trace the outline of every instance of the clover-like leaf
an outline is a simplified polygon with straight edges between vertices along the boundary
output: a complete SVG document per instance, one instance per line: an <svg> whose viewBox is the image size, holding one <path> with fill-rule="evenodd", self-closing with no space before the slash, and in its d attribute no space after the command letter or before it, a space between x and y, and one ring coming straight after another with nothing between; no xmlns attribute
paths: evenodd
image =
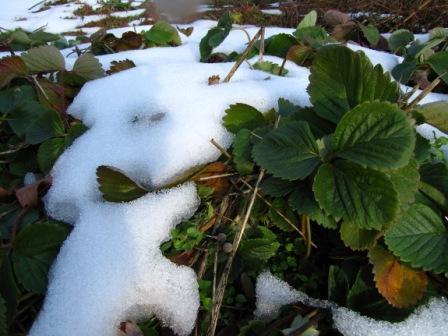
<svg viewBox="0 0 448 336"><path fill-rule="evenodd" d="M326 163L320 167L314 181L313 188L316 198L321 208L336 218L342 218L346 221L351 222L361 228L368 229L375 229L379 230L394 220L398 210L398 196L388 176L384 173L367 168L364 168L358 165L347 161L339 160L332 163Z"/></svg>
<svg viewBox="0 0 448 336"><path fill-rule="evenodd" d="M313 172L320 162L319 151L316 141L310 129L309 125L305 122L291 121L291 122L283 124L269 133L259 142L254 146L253 155L255 162L274 176L288 180L303 179Z"/></svg>
<svg viewBox="0 0 448 336"><path fill-rule="evenodd" d="M426 205L416 203L409 208L394 225L392 225L385 235L385 241L390 250L403 261L409 263L411 266L421 268L427 271L432 271L436 273L444 273L448 272L448 231L442 219L436 212Z"/></svg>
<svg viewBox="0 0 448 336"><path fill-rule="evenodd" d="M402 167L408 164L410 158L413 153L415 142L415 132L404 112L396 106L386 102L367 102L360 105L344 115L340 121L332 138L333 148L337 156L350 160L364 166L375 168L389 169Z"/></svg>
<svg viewBox="0 0 448 336"><path fill-rule="evenodd" d="M317 113L323 118L333 122L337 123L344 114L361 103L375 100L395 102L398 98L399 88L397 84L391 80L390 75L384 72L381 66L373 66L365 54L361 52L355 52L344 46L336 45L322 47L317 54L311 69L310 83L308 87L311 101Z"/></svg>
<svg viewBox="0 0 448 336"><path fill-rule="evenodd" d="M105 200L111 202L130 202L143 196L149 192L149 191L130 178L123 172L115 167L105 166L99 166L96 171L99 188Z"/></svg>
<svg viewBox="0 0 448 336"><path fill-rule="evenodd" d="M414 270L407 266L402 264L389 252L381 246L377 245L368 251L369 261L373 264L374 279L378 290L383 297L392 305L399 308L409 307L415 305L423 296L426 290L428 279L424 272Z"/></svg>

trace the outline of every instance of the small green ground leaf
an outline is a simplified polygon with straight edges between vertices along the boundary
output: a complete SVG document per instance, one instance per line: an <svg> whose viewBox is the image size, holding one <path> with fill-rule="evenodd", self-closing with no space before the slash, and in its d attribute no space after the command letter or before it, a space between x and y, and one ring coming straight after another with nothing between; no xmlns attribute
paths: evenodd
<svg viewBox="0 0 448 336"><path fill-rule="evenodd" d="M434 102L422 105L417 108L418 112L422 114L425 120L425 122L434 126L442 131L446 133L448 132L448 102L444 101L437 101L439 102Z"/></svg>
<svg viewBox="0 0 448 336"><path fill-rule="evenodd" d="M14 270L19 282L28 290L37 293L44 293L46 288L48 271L54 258L57 254L62 243L66 238L70 232L70 227L56 222L44 222L40 223L30 224L20 231L14 242L12 259Z"/></svg>
<svg viewBox="0 0 448 336"><path fill-rule="evenodd" d="M267 55L271 55L279 57L284 58L286 57L291 47L297 44L297 40L290 34L282 33L275 35L266 40L266 47L265 51Z"/></svg>
<svg viewBox="0 0 448 336"><path fill-rule="evenodd" d="M75 62L73 68L73 72L87 80L92 80L104 77L105 74L101 64L98 59L93 56L93 55L89 53L85 53L78 58Z"/></svg>
<svg viewBox="0 0 448 336"><path fill-rule="evenodd" d="M337 123L344 114L362 102L377 100L395 102L398 98L399 88L397 84L391 80L390 75L384 72L381 66L373 66L365 54L361 52L355 52L344 46L327 46L320 49L311 68L310 84L308 88L310 94L310 98L318 114L323 118L333 122Z"/></svg>
<svg viewBox="0 0 448 336"><path fill-rule="evenodd" d="M346 221L351 222L361 228L368 229L375 229L379 230L393 221L397 213L399 204L397 193L394 188L392 183L386 174L363 167L347 161L336 161L331 164L325 164L320 167L314 181L313 188L316 198L321 208L336 218L342 218Z"/></svg>
<svg viewBox="0 0 448 336"><path fill-rule="evenodd" d="M34 48L29 50L21 56L28 68L32 72L43 72L60 71L65 70L65 60L63 56L59 50L52 46L47 45Z"/></svg>
<svg viewBox="0 0 448 336"><path fill-rule="evenodd" d="M66 142L64 138L58 137L59 138L54 138L47 140L41 144L38 150L37 157L39 167L46 175L50 171L58 157L62 154L66 147Z"/></svg>
<svg viewBox="0 0 448 336"><path fill-rule="evenodd" d="M388 174L398 194L398 197L402 206L405 206L413 202L416 194L419 188L420 176L418 169L418 164L415 159L411 159L408 165L403 167L396 170L389 171Z"/></svg>
<svg viewBox="0 0 448 336"><path fill-rule="evenodd" d="M297 186L294 191L290 196L288 201L291 207L300 214L308 215L311 219L326 228L331 229L336 229L337 225L336 221L330 216L323 211L319 206L310 187L303 183Z"/></svg>
<svg viewBox="0 0 448 336"><path fill-rule="evenodd" d="M376 241L380 234L380 232L375 230L368 230L360 228L356 225L350 222L344 221L341 225L340 231L340 235L345 245L353 250L363 250L368 249L374 245Z"/></svg>
<svg viewBox="0 0 448 336"><path fill-rule="evenodd" d="M21 58L17 56L11 56L5 57L0 59L0 89L7 85L15 78L20 77L24 77L28 75L28 70L25 64Z"/></svg>
<svg viewBox="0 0 448 336"><path fill-rule="evenodd" d="M129 202L139 198L148 193L148 191L128 177L125 173L115 167L105 166L99 166L97 169L97 180L99 184L99 189L102 193L104 200L111 202Z"/></svg>
<svg viewBox="0 0 448 336"><path fill-rule="evenodd" d="M234 139L233 146L233 159L236 168L238 172L242 175L246 175L251 174L254 168L254 164L252 160L251 154L252 146L250 141L251 137L251 131L247 129L241 129L236 135Z"/></svg>
<svg viewBox="0 0 448 336"><path fill-rule="evenodd" d="M333 148L337 156L350 160L364 166L373 168L388 169L400 168L408 164L410 158L413 153L415 142L415 132L404 112L396 106L386 102L367 102L360 105L344 115L338 125L332 138Z"/></svg>
<svg viewBox="0 0 448 336"><path fill-rule="evenodd" d="M281 66L275 63L268 61L259 61L252 65L253 69L260 70L274 75L281 76L285 76L288 72L289 71L285 68L281 69ZM281 73L280 72L282 69Z"/></svg>
<svg viewBox="0 0 448 336"><path fill-rule="evenodd" d="M241 103L236 104L232 105L225 111L226 114L223 118L223 125L229 132L236 133L242 129L254 130L254 129L259 127L265 125L265 120L262 113L255 108L249 105Z"/></svg>
<svg viewBox="0 0 448 336"><path fill-rule="evenodd" d="M315 138L312 134L308 124L304 122L291 121L291 122L283 124L266 135L263 139L254 146L253 153L253 157L257 164L264 168L274 176L288 180L302 179L306 177L314 171L320 162L319 151Z"/></svg>
<svg viewBox="0 0 448 336"><path fill-rule="evenodd" d="M381 295L392 305L399 308L409 307L415 305L423 296L426 290L428 279L424 272L414 270L400 263L391 253L381 246L377 245L369 250L368 256L370 261L373 265L374 278L376 286Z"/></svg>
<svg viewBox="0 0 448 336"><path fill-rule="evenodd" d="M172 26L168 23L163 21L159 21L152 26L150 30L144 33L145 40L162 46L168 45L172 45L179 46L181 43L181 39L176 28Z"/></svg>
<svg viewBox="0 0 448 336"><path fill-rule="evenodd" d="M364 36L372 47L377 45L379 41L381 36L378 30L373 24L365 25L360 24L361 31L362 31Z"/></svg>
<svg viewBox="0 0 448 336"><path fill-rule="evenodd" d="M420 204L413 204L401 217L385 234L385 241L390 250L403 261L409 263L411 266L421 268L427 271L432 271L436 273L444 273L448 272L448 231L439 215L426 205Z"/></svg>
<svg viewBox="0 0 448 336"><path fill-rule="evenodd" d="M438 74L447 85L448 83L448 51L441 51L432 55L428 60L428 62L433 70Z"/></svg>
<svg viewBox="0 0 448 336"><path fill-rule="evenodd" d="M251 239L243 240L240 245L238 252L242 257L247 259L254 260L269 260L273 256L274 256L280 246L279 242L264 238L255 238Z"/></svg>
<svg viewBox="0 0 448 336"><path fill-rule="evenodd" d="M391 34L388 40L389 47L391 51L396 52L401 49L405 47L414 40L414 34L408 30L406 29L399 29Z"/></svg>
<svg viewBox="0 0 448 336"><path fill-rule="evenodd" d="M297 28L299 29L302 28L311 27L316 25L317 19L317 12L314 10L313 10L306 14L300 22Z"/></svg>

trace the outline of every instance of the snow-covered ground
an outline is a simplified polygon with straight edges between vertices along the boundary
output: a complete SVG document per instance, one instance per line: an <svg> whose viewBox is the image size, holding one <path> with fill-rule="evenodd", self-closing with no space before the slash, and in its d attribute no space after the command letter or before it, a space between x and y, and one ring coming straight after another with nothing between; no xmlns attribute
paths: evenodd
<svg viewBox="0 0 448 336"><path fill-rule="evenodd" d="M210 143L211 138L227 148L232 139L220 123L226 107L234 103L247 103L263 111L276 107L278 98L284 97L299 105L311 105L307 92L309 70L290 62L285 64L289 72L285 78L252 69L244 63L229 83L209 86L208 78L214 74L224 78L233 63L205 64L199 62L199 41L216 22L202 20L182 27L194 26L191 37L182 36L182 45L175 48L155 48L129 51L97 57L106 69L114 61L131 59L138 67L86 84L68 111L90 128L58 160L52 172L53 185L46 197L46 208L52 217L74 224L75 228L63 247L52 270L46 302L29 336L115 335L116 327L121 321L154 313L179 334L188 334L193 327L199 305L198 287L195 274L190 268L177 266L162 256L158 246L169 238L169 231L183 219L192 215L198 204L198 196L192 183L164 192L151 194L129 204L105 204L101 199L96 178L96 168L101 164L119 168L145 186L161 185L191 168L217 159L221 153ZM59 5L36 14L28 10L37 0L0 0L0 26L7 29L21 27L30 30L45 26L48 32L61 32L75 30L81 24L99 17L67 19L80 4ZM344 310L349 322L341 329L345 335L378 335L375 323L364 323L363 317ZM401 61L399 57L349 44L351 49L364 51L372 62L389 71ZM247 36L236 29L215 51L222 52L242 51L246 48ZM437 327L431 324L427 335L448 335L448 320L441 318ZM440 304L431 305L424 318L440 317L440 309L448 304L443 299ZM282 32L291 33L291 29L267 27L266 37ZM448 99L447 95L429 94L422 103ZM418 335L404 332L404 328L381 324L381 328L396 328L395 336ZM71 49L63 50L69 68L76 58ZM259 28L248 26L245 30L253 37ZM110 31L118 36L131 28L121 28ZM281 58L264 56L266 60L281 63ZM422 132L431 137L431 130L424 125ZM136 31L147 30L150 26L138 26ZM89 28L86 32L93 33L96 28ZM96 0L85 1L95 6ZM361 326L365 332L355 333Z"/></svg>

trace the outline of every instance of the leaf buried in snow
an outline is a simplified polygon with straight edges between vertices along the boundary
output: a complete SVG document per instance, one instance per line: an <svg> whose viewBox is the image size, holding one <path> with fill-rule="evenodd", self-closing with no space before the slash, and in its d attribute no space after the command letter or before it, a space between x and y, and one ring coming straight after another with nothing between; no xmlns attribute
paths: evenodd
<svg viewBox="0 0 448 336"><path fill-rule="evenodd" d="M337 123L344 114L361 103L376 100L382 101L397 102L399 91L398 83L392 81L389 74L383 72L383 68L378 65L374 67L365 54L361 52L355 52L344 46L336 45L322 47L317 54L311 69L310 83L308 87L310 98L318 115L323 118L333 122Z"/></svg>
<svg viewBox="0 0 448 336"><path fill-rule="evenodd" d="M28 68L32 72L45 72L60 71L65 70L65 60L63 56L60 51L56 48L52 46L45 45L40 47L34 48L29 50L21 56Z"/></svg>
<svg viewBox="0 0 448 336"><path fill-rule="evenodd" d="M119 335L122 336L144 336L144 334L136 323L129 320L125 322L121 322L119 328Z"/></svg>
<svg viewBox="0 0 448 336"><path fill-rule="evenodd" d="M111 64L110 69L105 72L109 75L123 71L137 66L135 64L132 60L126 59L125 60L119 61L112 61Z"/></svg>
<svg viewBox="0 0 448 336"><path fill-rule="evenodd" d="M131 179L123 172L115 167L105 166L99 166L97 169L97 180L99 184L99 188L105 200L111 202L129 202L139 198L150 192Z"/></svg>
<svg viewBox="0 0 448 336"><path fill-rule="evenodd" d="M284 68L282 69L280 68L282 67L277 64L269 61L259 61L252 65L253 69L260 70L274 75L281 76L285 76L288 72L288 70ZM281 74L280 72L281 69Z"/></svg>
<svg viewBox="0 0 448 336"><path fill-rule="evenodd" d="M314 181L313 188L316 199L321 207L335 218L342 218L346 221L351 222L361 228L368 229L375 229L379 230L393 221L397 215L399 202L397 193L394 188L392 183L387 175L381 172L359 166L348 161L338 160L330 164L328 163L322 165L319 169Z"/></svg>
<svg viewBox="0 0 448 336"><path fill-rule="evenodd" d="M193 26L185 28L181 28L178 26L175 27L178 29L179 33L180 32L187 37L189 37L193 32L194 28Z"/></svg>
<svg viewBox="0 0 448 336"><path fill-rule="evenodd" d="M378 290L383 297L393 306L401 308L409 307L415 305L423 296L426 290L428 279L424 272L414 270L400 263L392 254L382 247L378 245L369 250L368 256L370 261L373 265L374 279Z"/></svg>
<svg viewBox="0 0 448 336"><path fill-rule="evenodd" d="M28 70L26 66L21 57L15 56L9 56L0 59L0 89L7 85L15 78L20 77L24 77L28 75Z"/></svg>
<svg viewBox="0 0 448 336"><path fill-rule="evenodd" d="M73 72L83 78L87 80L92 80L104 77L104 71L101 64L98 59L93 56L91 53L86 53L77 58L73 67Z"/></svg>
<svg viewBox="0 0 448 336"><path fill-rule="evenodd" d="M346 113L340 121L332 138L332 146L337 156L371 168L382 169L388 169L399 168L407 165L413 152L415 144L415 132L404 112L396 106L386 102L366 102Z"/></svg>
<svg viewBox="0 0 448 336"><path fill-rule="evenodd" d="M283 124L269 133L259 142L254 147L252 155L256 163L273 175L273 176L288 180L303 179L313 172L320 162L319 151L316 140L311 132L309 125L305 122L290 121L291 122Z"/></svg>
<svg viewBox="0 0 448 336"><path fill-rule="evenodd" d="M177 30L172 26L168 23L163 21L159 21L152 26L150 30L144 33L144 38L147 43L153 43L156 45L162 46L171 45L178 46L181 44L181 40Z"/></svg>
<svg viewBox="0 0 448 336"><path fill-rule="evenodd" d="M390 250L403 261L409 263L411 266L421 268L426 271L432 271L436 273L448 273L448 231L443 221L438 214L429 207L422 204L416 203L409 208L401 217L385 234L385 242Z"/></svg>

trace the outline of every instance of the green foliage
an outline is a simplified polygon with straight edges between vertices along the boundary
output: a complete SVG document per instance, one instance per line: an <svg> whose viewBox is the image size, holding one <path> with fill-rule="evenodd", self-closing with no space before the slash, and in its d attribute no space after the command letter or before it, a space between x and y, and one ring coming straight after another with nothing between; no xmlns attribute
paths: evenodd
<svg viewBox="0 0 448 336"><path fill-rule="evenodd" d="M150 30L143 34L145 41L148 46L178 46L182 43L179 35L177 29L166 22L162 21L159 21L153 25Z"/></svg>
<svg viewBox="0 0 448 336"><path fill-rule="evenodd" d="M423 117L425 122L430 124L441 130L443 132L448 132L448 102L444 101L437 101L439 102L434 102L422 105L417 108L417 110Z"/></svg>
<svg viewBox="0 0 448 336"><path fill-rule="evenodd" d="M13 30L7 30L0 33L0 51L8 51L8 47L15 51L24 51L34 47L50 44L60 49L67 48L80 43L76 40L67 41L63 35L58 34L54 34L46 32L41 29L31 32L26 31L20 28Z"/></svg>
<svg viewBox="0 0 448 336"><path fill-rule="evenodd" d="M216 27L209 30L206 35L201 40L199 46L200 50L201 62L207 62L212 54L214 48L220 45L226 38L230 32L232 28L232 19L230 13L225 13L220 19Z"/></svg>
<svg viewBox="0 0 448 336"><path fill-rule="evenodd" d="M410 207L398 221L385 233L385 241L391 251L403 261L408 263L414 267L421 268L427 271L432 271L438 273L448 273L448 231L444 223L445 219L441 219L439 215L426 205L416 203Z"/></svg>
<svg viewBox="0 0 448 336"><path fill-rule="evenodd" d="M392 52L399 53L406 49L404 48L407 46L412 42L413 42L415 38L413 33L408 30L404 29L400 29L392 33L388 40L388 43L389 47Z"/></svg>
<svg viewBox="0 0 448 336"><path fill-rule="evenodd" d="M269 260L273 256L274 256L280 245L274 233L265 227L260 226L258 229L261 233L261 237L259 238L246 239L242 241L239 250L240 255L245 259L254 260Z"/></svg>
<svg viewBox="0 0 448 336"><path fill-rule="evenodd" d="M390 76L382 71L384 70L378 65L374 67L367 58L364 53L352 51L344 46L327 46L318 53L311 69L310 83L308 90L310 94L310 98L318 115L323 118L332 122L337 123L342 117L347 112L363 102L368 102L376 100L394 102L398 99L398 87L396 83L391 81Z"/></svg>
<svg viewBox="0 0 448 336"><path fill-rule="evenodd" d="M123 172L116 168L108 166L99 166L96 171L99 188L105 200L111 202L128 202L141 197L148 193L148 191L130 178Z"/></svg>
<svg viewBox="0 0 448 336"><path fill-rule="evenodd" d="M224 125L228 131L232 133L236 133L243 129L253 130L258 127L265 125L265 120L263 114L252 106L245 104L239 103L230 106L225 112L226 114L223 119Z"/></svg>
<svg viewBox="0 0 448 336"><path fill-rule="evenodd" d="M2 296L0 294L0 336L7 336L8 334L8 326L6 318L6 314L7 310L5 302Z"/></svg>
<svg viewBox="0 0 448 336"><path fill-rule="evenodd" d="M19 233L14 242L12 258L14 270L19 282L28 290L37 293L43 293L46 288L48 271L54 258L57 254L60 246L70 232L69 226L54 222L42 222L28 225Z"/></svg>
<svg viewBox="0 0 448 336"><path fill-rule="evenodd" d="M281 68L278 64L268 61L259 61L252 65L253 69L259 70L275 75L281 76L285 76L288 72L289 71L285 69L281 69Z"/></svg>

